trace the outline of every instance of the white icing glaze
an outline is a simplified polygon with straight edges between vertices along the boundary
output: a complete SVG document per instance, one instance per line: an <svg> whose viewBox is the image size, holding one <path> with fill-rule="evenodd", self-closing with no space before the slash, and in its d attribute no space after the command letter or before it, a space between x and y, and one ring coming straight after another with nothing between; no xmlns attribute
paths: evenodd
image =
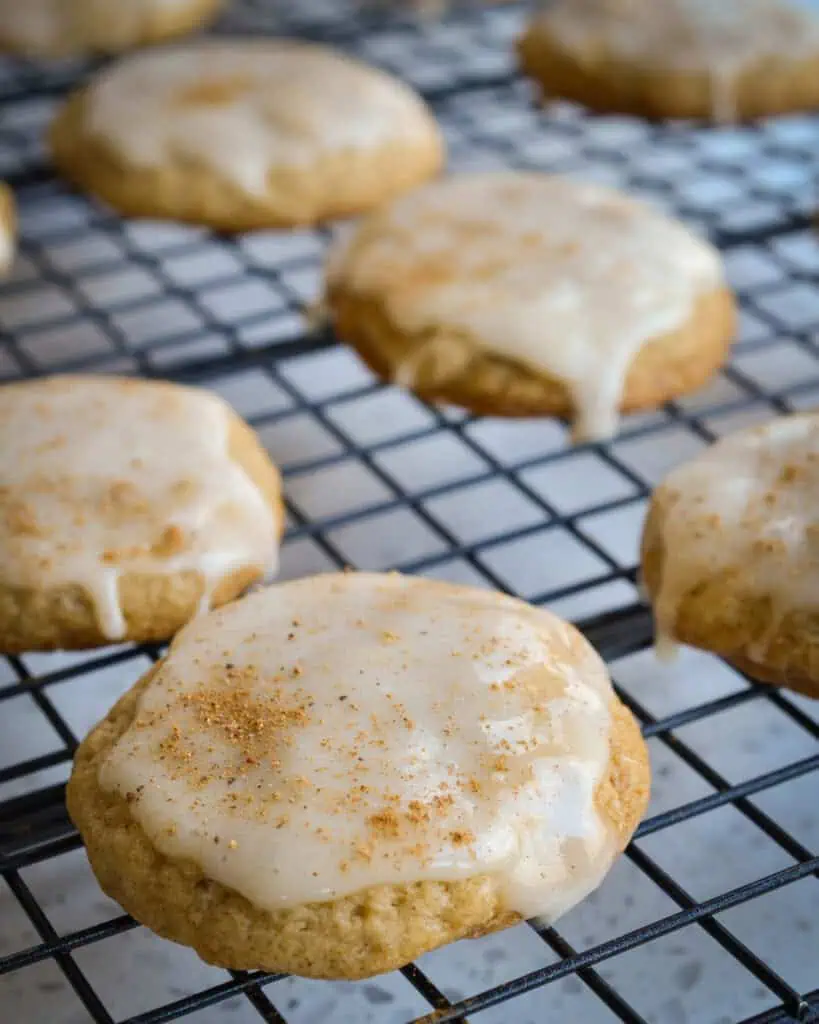
<svg viewBox="0 0 819 1024"><path fill-rule="evenodd" d="M575 630L550 614L498 594L392 575L346 574L315 577L262 590L189 625L174 639L168 659L140 697L137 716L100 766L100 785L127 798L133 815L160 851L197 862L207 876L239 892L264 909L334 899L376 884L462 879L486 873L497 877L510 910L553 919L599 884L618 849L612 828L595 806L594 794L609 764L610 682L600 658Z"/></svg>
<svg viewBox="0 0 819 1024"><path fill-rule="evenodd" d="M736 78L751 67L773 57L791 61L819 52L819 18L803 5L786 0L554 0L538 17L540 24L570 52L595 54L601 46L622 58L653 68L707 73L711 80L713 116L718 121L734 120Z"/></svg>
<svg viewBox="0 0 819 1024"><path fill-rule="evenodd" d="M377 298L400 328L413 333L436 327L467 334L469 343L560 379L568 387L577 409L576 434L584 438L601 438L613 434L626 375L635 355L646 342L683 326L693 313L698 298L722 285L722 268L718 252L679 223L642 204L609 189L543 175L505 172L453 177L415 191L378 214L331 254L327 272L328 284ZM399 368L402 382L411 384L412 364Z"/></svg>
<svg viewBox="0 0 819 1024"><path fill-rule="evenodd" d="M216 395L192 389L109 378L61 377L0 390L0 574L5 585L40 589L76 583L92 597L102 633L111 641L123 638L126 628L119 599L118 582L123 573L176 574L194 570L205 579L202 607L208 609L214 588L229 574L246 566L273 571L278 557L277 523L262 493L229 454L229 409Z"/></svg>
<svg viewBox="0 0 819 1024"><path fill-rule="evenodd" d="M199 6L199 0L116 0L116 11L112 13L112 0L0 0L0 38L16 48L35 54L70 52L81 50L95 42L116 49L137 42L144 34L146 27L159 17Z"/></svg>
<svg viewBox="0 0 819 1024"><path fill-rule="evenodd" d="M329 49L299 43L235 39L228 42L201 42L183 47L155 49L125 58L92 82L88 95L88 128L137 166L161 166L183 158L202 163L252 196L265 195L272 168L307 166L345 150L373 150L397 141L417 138L421 144L438 134L422 100L405 85L377 70L349 59Z"/></svg>
<svg viewBox="0 0 819 1024"><path fill-rule="evenodd" d="M661 505L664 510L660 526L664 552L659 587L654 598L656 630L661 650L673 644L678 613L682 600L696 587L726 571L741 572L741 588L749 594L770 599L772 612L769 635L760 637L752 657L762 657L786 614L794 609L819 607L819 416L783 417L766 425L741 431L722 439L693 460L675 469L662 484Z"/></svg>

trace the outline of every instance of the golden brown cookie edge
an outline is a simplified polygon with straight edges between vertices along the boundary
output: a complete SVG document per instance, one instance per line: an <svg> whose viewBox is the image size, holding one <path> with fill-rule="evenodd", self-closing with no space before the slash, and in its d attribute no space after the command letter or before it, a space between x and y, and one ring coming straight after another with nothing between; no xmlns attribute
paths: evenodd
<svg viewBox="0 0 819 1024"><path fill-rule="evenodd" d="M443 137L429 109L425 134L419 138L372 149L347 149L318 160L313 166L271 168L268 177L268 191L263 198L249 196L233 183L201 165L187 163L157 168L132 166L101 139L87 134L84 126L87 89L81 89L68 97L49 129L49 144L53 160L61 174L79 189L102 199L124 216L165 219L207 226L218 231L235 232L257 229L306 226L366 212L437 175L443 167L445 151Z"/></svg>
<svg viewBox="0 0 819 1024"><path fill-rule="evenodd" d="M757 682L786 687L809 697L819 698L819 644L813 638L819 637L819 611L809 609L799 610L775 619L769 599L752 593L743 587L743 566L737 566L703 581L681 598L672 634L677 642L717 655ZM652 495L641 541L641 560L642 576L650 601L655 602L660 589L666 548L663 535L663 522L669 496L666 488L661 484ZM755 650L762 636L768 639L765 659L761 662Z"/></svg>
<svg viewBox="0 0 819 1024"><path fill-rule="evenodd" d="M544 103L554 99L565 99L580 103L598 113L623 113L651 119L714 119L715 107L711 77L705 72L695 74L657 67L649 69L611 53L602 46L591 60L587 54L581 59L554 40L543 25L534 20L516 43L521 70L542 87ZM739 76L735 92L735 116L740 121L815 109L819 104L819 58L818 54L809 58L786 62L775 60L760 60Z"/></svg>
<svg viewBox="0 0 819 1024"><path fill-rule="evenodd" d="M0 569L0 650L4 653L83 649L109 645L113 642L101 632L91 597L80 585L72 584L42 589L5 584ZM205 586L201 573L188 571L174 574L124 573L119 582L119 597L128 630L120 642L161 642L174 635L197 611ZM279 474L255 433L233 410L228 409L230 418L229 453L259 489L274 514L276 530L280 538L284 528L284 512ZM264 575L257 567L244 566L229 574L213 589L212 604L214 608L233 600ZM146 386L176 388L174 384L157 381L139 381ZM6 388L25 388L35 382L22 381L6 384Z"/></svg>
<svg viewBox="0 0 819 1024"><path fill-rule="evenodd" d="M13 250L16 242L17 226L17 218L15 202L12 191L4 182L0 181L0 230L7 234L11 242L13 261ZM8 271L8 265L0 263L0 275Z"/></svg>
<svg viewBox="0 0 819 1024"><path fill-rule="evenodd" d="M98 764L133 719L139 696L162 666L159 662L126 694L79 746L67 790L68 812L83 837L92 868L103 890L142 923L163 937L194 948L204 961L224 968L287 971L307 977L354 980L396 969L424 953L461 938L476 937L518 923L520 916L503 908L497 884L491 876L484 875L458 882L421 882L398 886L380 885L329 903L307 904L274 912L259 910L242 895L206 878L194 862L171 859L157 851L130 813L126 800L102 790L97 780ZM648 804L650 784L648 753L636 721L625 706L613 696L610 770L596 791L598 806L616 833L620 849L625 848Z"/></svg>
<svg viewBox="0 0 819 1024"><path fill-rule="evenodd" d="M410 389L425 401L456 404L476 414L512 417L549 416L569 420L576 412L567 388L559 379L489 353L467 335L442 325L438 329L408 334L393 323L380 299L349 292L342 284L328 288L326 304L337 335L356 350L372 371L387 383L393 383L400 364L427 346L430 357L420 359L418 379ZM657 408L669 400L695 391L709 380L724 363L735 335L736 311L733 295L725 288L702 296L685 326L647 342L634 358L626 380L619 411L627 413ZM454 352L452 359L437 359L436 350L440 353ZM469 354L465 369L460 353Z"/></svg>
<svg viewBox="0 0 819 1024"><path fill-rule="evenodd" d="M8 53L34 60L60 59L95 54L101 55L118 53L148 45L156 44L189 34L212 21L227 0L189 0L188 5L177 10L155 14L145 26L145 30L125 46L107 43L97 37L84 43L63 39L57 47L33 48L19 47L10 36L4 36L0 26L0 53ZM100 26L95 24L95 31L100 32Z"/></svg>

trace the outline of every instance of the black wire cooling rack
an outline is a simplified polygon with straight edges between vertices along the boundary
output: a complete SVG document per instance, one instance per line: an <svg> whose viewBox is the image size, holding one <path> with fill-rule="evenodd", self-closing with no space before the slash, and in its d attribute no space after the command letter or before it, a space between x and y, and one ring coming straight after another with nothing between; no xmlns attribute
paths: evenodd
<svg viewBox="0 0 819 1024"><path fill-rule="evenodd" d="M319 2L301 7L286 29L337 43L414 81L433 104L448 138L453 168L512 166L591 176L660 202L708 232L722 248L743 308L742 331L731 366L703 393L627 422L615 443L570 449L562 426L550 422L504 423L431 408L379 383L329 334L311 330L309 316L329 231L265 232L231 239L172 225L129 223L65 189L51 174L41 140L54 105L89 67L65 63L46 70L12 59L0 64L0 175L13 184L21 213L21 252L13 277L0 288L0 374L7 379L69 370L166 376L218 389L252 422L284 470L290 518L282 571L288 576L346 565L403 570L494 586L549 605L578 622L611 665L620 694L642 723L655 767L655 793L650 815L601 891L552 929L529 926L434 953L386 979L348 986L217 971L143 931L96 892L65 811L63 785L78 738L161 652L126 646L78 655L24 656L0 665L0 1019L30 1024L266 1021L308 1022L453 1021L510 1022L760 1024L819 1020L819 720L817 705L789 693L752 685L714 659L686 652L678 666L663 670L651 659L651 620L635 586L636 539L649 490L669 466L742 422L813 405L819 395L819 247L809 224L819 157L819 118L793 117L723 131L695 125L654 126L624 117L594 118L565 103L540 112L514 71L510 45L523 15L515 6L461 11L433 25L394 15L389 20ZM237 4L221 27L253 31L281 30L284 16L260 0Z"/></svg>

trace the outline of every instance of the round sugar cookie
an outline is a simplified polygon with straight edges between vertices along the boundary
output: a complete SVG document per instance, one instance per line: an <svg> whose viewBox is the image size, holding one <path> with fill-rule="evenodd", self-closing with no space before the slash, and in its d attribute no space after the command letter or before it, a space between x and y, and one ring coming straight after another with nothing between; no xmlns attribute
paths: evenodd
<svg viewBox="0 0 819 1024"><path fill-rule="evenodd" d="M130 55L106 70L70 98L54 122L51 133L52 154L59 169L79 187L94 193L125 214L189 221L227 230L306 224L365 211L439 172L443 158L443 142L435 121L420 97L398 80L332 50L293 41L234 39L202 42Z"/></svg>
<svg viewBox="0 0 819 1024"><path fill-rule="evenodd" d="M722 364L734 330L734 304L725 286L719 253L679 223L613 190L545 175L510 172L453 176L422 188L377 211L331 253L326 272L326 303L340 337L355 346L370 366L387 380L405 385L424 398L452 402L479 413L509 416L554 415L572 420L579 439L603 438L616 431L618 410L649 409L701 385Z"/></svg>
<svg viewBox="0 0 819 1024"><path fill-rule="evenodd" d="M13 261L15 248L16 224L16 216L13 197L10 189L0 181L0 277L8 272Z"/></svg>
<svg viewBox="0 0 819 1024"><path fill-rule="evenodd" d="M285 971L318 978L359 978L390 970L452 940L479 935L534 915L552 921L597 887L631 836L646 806L649 784L647 753L636 722L614 695L603 663L577 630L549 613L497 593L401 576L347 573L315 577L266 588L189 625L174 639L167 657L125 695L79 747L68 789L68 806L101 886L130 913L162 936L193 947L205 961L228 968Z"/></svg>
<svg viewBox="0 0 819 1024"><path fill-rule="evenodd" d="M0 652L81 648L123 641L157 641L167 639L198 613L232 599L275 567L282 521L278 474L253 433L215 393L163 383L103 377L66 376L6 385L0 390Z"/></svg>
<svg viewBox="0 0 819 1024"><path fill-rule="evenodd" d="M211 19L224 0L88 0L0 0L0 49L35 58L75 56L92 53L113 53L187 33Z"/></svg>
<svg viewBox="0 0 819 1024"><path fill-rule="evenodd" d="M542 85L546 97L560 97L580 102L595 110L622 112L656 118L705 118L725 122L813 108L819 104L819 16L796 0L556 0L536 15L517 44L524 71Z"/></svg>
<svg viewBox="0 0 819 1024"><path fill-rule="evenodd" d="M643 576L653 604L657 635L663 647L677 641L717 653L757 680L786 686L819 698L819 414L789 416L727 436L689 462L675 469L653 494L642 543Z"/></svg>

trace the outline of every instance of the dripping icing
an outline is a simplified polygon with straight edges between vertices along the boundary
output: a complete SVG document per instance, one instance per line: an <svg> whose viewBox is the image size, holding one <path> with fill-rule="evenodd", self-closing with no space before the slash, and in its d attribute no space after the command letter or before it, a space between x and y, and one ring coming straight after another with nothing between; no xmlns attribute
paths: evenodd
<svg viewBox="0 0 819 1024"><path fill-rule="evenodd" d="M294 903L336 899L373 885L461 879L486 873L498 877L509 909L553 919L599 884L617 851L617 838L597 807L594 794L608 767L611 689L602 661L576 631L547 613L493 593L391 575L349 574L319 577L267 588L189 625L173 642L169 656L140 698L136 718L100 766L100 785L128 797L131 812L161 852L196 861L207 876L242 893L257 906L271 910Z"/></svg>
<svg viewBox="0 0 819 1024"><path fill-rule="evenodd" d="M3 577L6 584L39 590L75 584L90 595L103 636L118 641L127 633L119 596L119 581L125 573L178 574L194 570L204 580L200 611L209 609L214 590L228 574L243 568L273 569L277 560L277 526L267 500L229 453L230 416L226 405L214 395L192 389L107 378L62 377L3 389L0 404L0 482L7 496L0 522L0 548L4 552Z"/></svg>
<svg viewBox="0 0 819 1024"><path fill-rule="evenodd" d="M742 590L770 600L770 618L749 652L753 660L763 660L785 617L798 608L816 608L819 571L819 535L816 510L819 506L819 416L801 415L781 418L766 425L748 429L722 439L693 460L675 469L663 483L657 496L662 517L660 529L663 557L654 608L657 636L673 643L680 604L694 588L726 571L742 570Z"/></svg>
<svg viewBox="0 0 819 1024"><path fill-rule="evenodd" d="M398 380L415 383L421 361L431 349L442 358L429 361L454 373L468 358L468 348L488 351L559 379L570 390L576 409L575 436L584 440L608 437L615 431L625 379L634 356L646 342L686 325L699 299L723 287L722 262L714 249L683 226L645 205L609 189L543 175L508 173L459 175L414 191L364 223L363 228L332 251L327 268L327 284L383 303L391 320L409 334L435 333L399 364ZM444 337L448 329L464 339L455 343Z"/></svg>
<svg viewBox="0 0 819 1024"><path fill-rule="evenodd" d="M787 0L609 0L553 0L537 19L567 49L595 55L601 46L620 57L650 67L686 72L702 71L708 77L714 121L725 123L736 119L737 79L752 66L774 56L793 62L819 50L819 18L804 5Z"/></svg>

